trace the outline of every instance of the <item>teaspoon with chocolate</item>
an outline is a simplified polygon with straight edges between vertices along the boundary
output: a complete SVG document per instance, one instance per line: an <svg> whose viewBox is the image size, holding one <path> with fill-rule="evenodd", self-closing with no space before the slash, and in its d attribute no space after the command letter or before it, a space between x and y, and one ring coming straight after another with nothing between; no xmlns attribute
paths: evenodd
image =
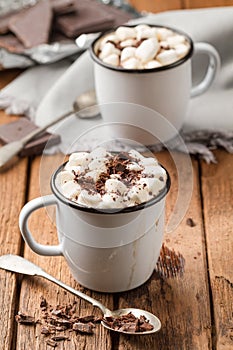
<svg viewBox="0 0 233 350"><path fill-rule="evenodd" d="M126 308L113 311L110 310L101 303L93 298L67 285L50 275L38 266L24 258L20 256L8 254L10 255L4 255L0 257L0 268L10 271L27 275L43 277L65 289L75 295L85 300L100 309L104 315L101 324L106 328L121 333L137 335L143 335L155 333L161 329L161 321L153 314L144 310L133 308Z"/></svg>

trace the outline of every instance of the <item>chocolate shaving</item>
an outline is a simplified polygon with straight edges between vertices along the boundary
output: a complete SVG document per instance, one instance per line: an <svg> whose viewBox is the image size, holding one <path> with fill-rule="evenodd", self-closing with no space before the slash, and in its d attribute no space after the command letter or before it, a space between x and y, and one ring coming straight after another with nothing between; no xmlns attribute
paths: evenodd
<svg viewBox="0 0 233 350"><path fill-rule="evenodd" d="M144 315L140 315L140 317L139 318L134 315L130 312L128 314L116 317L110 316L105 317L103 320L105 323L107 325L114 330L127 332L131 332L135 333L149 331L153 330L153 325L148 321Z"/></svg>
<svg viewBox="0 0 233 350"><path fill-rule="evenodd" d="M57 345L57 342L56 342L51 339L49 339L46 341L47 345L48 345L54 348L57 347L58 343Z"/></svg>
<svg viewBox="0 0 233 350"><path fill-rule="evenodd" d="M93 334L93 330L94 326L92 323L88 322L88 323L77 322L73 324L73 330L77 332L89 334Z"/></svg>
<svg viewBox="0 0 233 350"><path fill-rule="evenodd" d="M36 323L35 318L32 316L27 315L19 311L17 315L15 317L15 321L16 319L17 323L28 325L35 325Z"/></svg>

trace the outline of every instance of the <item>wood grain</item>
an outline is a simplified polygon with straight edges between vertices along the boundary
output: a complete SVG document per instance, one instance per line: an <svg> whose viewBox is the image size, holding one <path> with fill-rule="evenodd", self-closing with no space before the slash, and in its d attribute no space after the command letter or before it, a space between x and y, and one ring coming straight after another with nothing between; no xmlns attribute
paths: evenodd
<svg viewBox="0 0 233 350"><path fill-rule="evenodd" d="M25 159L16 163L14 167L10 167L0 172L0 220L1 224L0 229L0 255L9 254L19 254L22 240L18 227L18 217L20 210L24 203L27 177L27 160ZM14 334L14 330L15 320L14 322L15 309L17 302L17 283L16 276L12 273L0 270L0 307L0 335L0 349L8 350L12 350L12 345ZM13 72L9 74L1 74L0 85L1 89L3 87L15 77L16 73ZM0 124L9 122L13 119L3 112L0 112Z"/></svg>
<svg viewBox="0 0 233 350"><path fill-rule="evenodd" d="M150 280L142 287L128 293L124 293L120 298L120 307L133 306L139 306L158 315L162 323L162 330L153 336L146 337L120 338L119 350L127 349L138 350L144 349L195 350L212 349L211 344L211 329L210 302L208 294L209 287L206 272L206 262L204 238L203 223L201 209L201 200L199 192L199 178L197 162L193 161L194 176L193 180L193 193L187 213L178 227L173 232L165 234L165 245L176 252L180 252L185 260L184 273L171 277L160 276L155 272ZM175 169L174 164L167 154L163 153L158 155L159 160L168 170L171 176L172 187L167 199L167 217L169 217L175 202L177 193L177 175ZM194 226L189 226L186 221L188 218L193 220ZM191 179L183 177L182 181L189 181L191 187ZM185 158L184 154L178 157Z"/></svg>
<svg viewBox="0 0 233 350"><path fill-rule="evenodd" d="M81 316L92 314L101 315L100 311L89 304L68 293L59 287L39 278L24 278L21 289L20 306L21 311L40 317L40 296L44 296L50 305L56 306L58 304L63 305L71 303L75 300L77 301L77 314ZM25 245L25 257L34 262L43 268L57 278L77 289L81 290L91 296L102 301L108 308L113 308L113 296L111 295L92 292L80 286L73 278L65 262L63 257L43 257L35 254ZM109 332L100 325L98 325L95 331L95 335L90 336L70 334L70 341L63 342L55 349L80 349L91 350L96 349L107 350L111 349L111 340ZM32 215L30 223L30 228L33 233L36 240L44 244L57 244L57 237L56 230L53 219L50 217L44 208ZM17 346L17 350L28 349L38 350L47 349L46 344L46 338L40 334L40 324L34 328L22 326L18 327ZM39 185L39 175L41 171L41 160L39 156L32 164L31 178L35 180L30 183L29 199L35 198L43 192L47 192L47 189L41 189ZM50 174L53 170L56 162L62 163L63 155L45 157L43 165L44 175L49 185Z"/></svg>
<svg viewBox="0 0 233 350"><path fill-rule="evenodd" d="M233 261L232 257L233 247L233 171L233 156L223 151L218 151L216 155L219 163L210 165L203 163L201 167L202 171L202 195L204 199L204 208L205 226L207 245L209 270L213 303L213 308L215 327L215 342L216 350L229 350L233 348Z"/></svg>
<svg viewBox="0 0 233 350"><path fill-rule="evenodd" d="M233 6L233 0L207 0L201 1L203 0L171 0L167 1L161 0L155 1L157 0L151 1L153 0L131 0L129 1L137 10L142 11L155 12L153 13L160 12L170 10L183 9L202 8L206 7L229 6Z"/></svg>
<svg viewBox="0 0 233 350"><path fill-rule="evenodd" d="M129 2L138 10L140 11L157 12L169 10L174 9L178 9L182 8L182 0L171 0L167 1L161 0L153 0L155 1L147 0L142 0L144 1L138 0L130 0Z"/></svg>

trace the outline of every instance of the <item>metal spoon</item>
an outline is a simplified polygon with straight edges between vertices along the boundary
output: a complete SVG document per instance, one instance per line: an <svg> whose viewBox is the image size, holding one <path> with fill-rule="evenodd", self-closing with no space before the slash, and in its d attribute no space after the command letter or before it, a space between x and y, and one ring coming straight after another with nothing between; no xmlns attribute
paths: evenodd
<svg viewBox="0 0 233 350"><path fill-rule="evenodd" d="M155 327L151 330L138 333L128 331L118 330L113 329L103 321L101 323L105 328L119 332L119 333L134 334L140 335L141 334L149 334L157 332L161 327L161 323L159 319L154 315L149 312L143 310L132 308L119 309L114 311L112 311L105 307L103 304L89 296L69 286L58 280L44 271L43 269L24 258L20 256L14 255L8 254L10 255L4 255L0 257L0 268L10 271L33 276L37 275L43 277L52 282L60 286L75 295L85 300L100 309L105 317L109 316L118 317L126 314L130 312L137 317L145 316L148 321Z"/></svg>
<svg viewBox="0 0 233 350"><path fill-rule="evenodd" d="M87 119L95 118L100 114L99 109L97 104L96 99L95 91L91 90L84 93L77 97L73 104L73 109L67 112L51 122L41 127L34 130L21 139L13 142L8 143L0 148L0 168L2 167L23 149L27 143L43 132L48 128L52 126L61 121L67 117L73 114L77 114L78 118Z"/></svg>

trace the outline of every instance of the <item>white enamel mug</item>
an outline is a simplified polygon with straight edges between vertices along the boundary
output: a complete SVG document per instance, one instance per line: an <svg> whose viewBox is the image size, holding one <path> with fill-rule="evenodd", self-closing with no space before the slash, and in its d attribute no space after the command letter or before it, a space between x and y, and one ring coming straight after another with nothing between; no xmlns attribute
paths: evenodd
<svg viewBox="0 0 233 350"><path fill-rule="evenodd" d="M184 35L191 46L186 56L168 65L150 69L125 69L121 67L115 67L104 62L97 56L99 41L106 33L98 37L91 45L91 56L94 62L94 68L95 86L97 98L101 110L102 116L105 122L124 122L133 125L134 117L137 122L135 126L148 129L156 129L156 136L162 142L174 138L183 126L188 109L190 98L203 94L209 88L213 81L220 65L220 58L218 53L214 47L207 43L193 43L192 39L186 34L173 28L167 27L176 33ZM115 103L112 109L104 107L103 105L117 102L121 102L129 103L146 107L159 113L162 117L156 120L154 124L151 123L151 119L141 115L141 109L133 115L131 109L128 114L126 109L122 115ZM208 56L208 67L205 75L202 80L197 86L192 86L191 59L194 54L203 54ZM146 144L150 143L145 136L145 142L136 139L134 140ZM174 128L166 127L166 122L171 123ZM160 27L162 26L150 25L153 27ZM132 138L131 134L128 138Z"/></svg>
<svg viewBox="0 0 233 350"><path fill-rule="evenodd" d="M48 256L64 256L75 279L84 286L90 289L102 292L118 292L130 290L142 284L149 279L155 267L160 251L163 239L164 225L164 213L165 199L170 187L170 180L168 172L166 185L159 195L147 202L136 206L119 209L107 209L99 210L79 205L63 196L56 185L57 174L65 167L61 165L51 178L51 187L53 194L31 200L22 208L19 219L19 225L23 238L32 250L38 254ZM28 219L35 210L48 205L56 205L56 224L59 242L57 246L42 245L35 241L28 227Z"/></svg>

